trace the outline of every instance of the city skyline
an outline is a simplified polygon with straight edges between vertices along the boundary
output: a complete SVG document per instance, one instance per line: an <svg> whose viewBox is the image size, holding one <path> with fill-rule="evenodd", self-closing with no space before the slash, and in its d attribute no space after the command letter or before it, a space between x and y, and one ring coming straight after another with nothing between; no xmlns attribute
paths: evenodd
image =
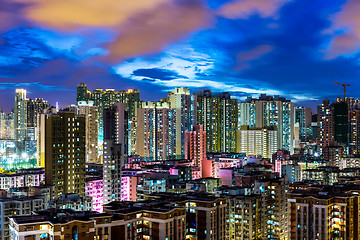
<svg viewBox="0 0 360 240"><path fill-rule="evenodd" d="M353 0L314 1L282 0L266 1L262 0L194 1L159 0L150 2L139 0L124 3L118 8L113 0L87 2L82 0L70 1L54 1L50 5L48 1L1 0L0 11L0 43L0 93L2 97L0 108L7 112L12 109L15 89L22 88L26 89L30 98L43 98L53 105L58 101L62 107L75 103L77 83L85 82L90 89L107 88L118 90L137 88L141 93L141 99L155 101L165 96L176 87L188 87L193 92L209 88L213 92L229 92L238 99L263 93L283 96L294 101L298 105L315 108L324 99L333 100L337 97L342 97L342 87L332 83L333 81L351 84L346 96L358 97L360 73L358 61L360 36L359 29L360 20L356 15L360 3Z"/></svg>

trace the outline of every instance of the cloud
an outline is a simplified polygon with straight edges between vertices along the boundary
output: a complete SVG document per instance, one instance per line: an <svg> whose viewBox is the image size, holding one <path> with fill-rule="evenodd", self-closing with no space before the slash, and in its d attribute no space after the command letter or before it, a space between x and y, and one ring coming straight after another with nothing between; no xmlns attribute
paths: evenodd
<svg viewBox="0 0 360 240"><path fill-rule="evenodd" d="M210 73L214 67L214 60L208 55L203 53L199 53L189 46L184 44L180 44L173 47L159 56L150 58L143 58L139 57L122 63L113 67L113 70L116 74L139 81L144 78L141 76L137 76L133 74L135 70L142 69L161 69L165 71L169 71L177 74L183 78L193 79L197 78L198 74L206 75Z"/></svg>
<svg viewBox="0 0 360 240"><path fill-rule="evenodd" d="M324 32L332 34L333 39L329 47L325 51L325 58L328 59L334 58L340 55L346 55L351 54L360 50L360 14L359 16L360 8L360 1L356 0L348 0L342 7L341 11L331 17L333 24L330 29Z"/></svg>
<svg viewBox="0 0 360 240"><path fill-rule="evenodd" d="M26 16L30 19L38 23L52 28L56 28L64 30L74 30L77 28L86 27L116 27L127 21L135 15L149 10L156 7L162 3L168 2L170 0L133 0L129 1L125 0L120 1L118 0L39 0L13 0L22 3L31 3L31 6L26 9Z"/></svg>
<svg viewBox="0 0 360 240"><path fill-rule="evenodd" d="M13 1L9 0L1 0L0 3L0 33L8 31L13 28L20 26L18 25L23 25L27 24L27 21L22 17L23 15L23 11L27 5L26 2L22 3L17 3Z"/></svg>
<svg viewBox="0 0 360 240"><path fill-rule="evenodd" d="M250 67L250 61L255 61L259 58L266 54L272 52L270 51L274 50L274 46L273 46L265 44L264 45L260 45L253 48L249 50L244 52L238 53L236 57L237 61L237 65L232 69L234 70L242 70L248 67Z"/></svg>
<svg viewBox="0 0 360 240"><path fill-rule="evenodd" d="M245 61L253 60L267 53L268 53L274 49L274 47L270 45L259 45L254 48L249 50L250 51L243 52L238 54L238 60Z"/></svg>
<svg viewBox="0 0 360 240"><path fill-rule="evenodd" d="M228 3L223 6L219 9L218 13L219 15L230 19L247 18L254 14L259 14L262 18L272 17L276 16L279 9L283 5L292 0L235 0Z"/></svg>
<svg viewBox="0 0 360 240"><path fill-rule="evenodd" d="M118 62L125 59L141 55L155 53L160 51L170 44L183 38L193 31L203 27L209 26L211 17L210 11L206 5L200 0L133 0L129 1L125 0L120 1L118 0L13 0L19 3L30 5L25 8L25 16L39 26L45 26L52 29L74 32L86 28L106 28L116 33L116 37L102 47L109 49L108 57L104 59L113 62Z"/></svg>
<svg viewBox="0 0 360 240"><path fill-rule="evenodd" d="M165 46L175 42L184 37L191 32L210 25L211 17L206 7L197 1L177 1L176 3L166 4L149 12L134 17L126 24L121 27L122 32L116 40L108 46L110 53L109 58L115 61L119 59L124 59L130 57L153 53L163 50Z"/></svg>
<svg viewBox="0 0 360 240"><path fill-rule="evenodd" d="M178 78L188 78L185 76L179 75L177 72L165 69L152 68L150 69L138 69L134 71L133 70L133 75L136 76L141 76L146 77L152 79L170 80Z"/></svg>

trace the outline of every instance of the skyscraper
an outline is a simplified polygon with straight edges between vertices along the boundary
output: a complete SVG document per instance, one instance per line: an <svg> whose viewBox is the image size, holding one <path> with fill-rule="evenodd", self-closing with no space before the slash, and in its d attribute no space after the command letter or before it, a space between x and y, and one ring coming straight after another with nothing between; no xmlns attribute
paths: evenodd
<svg viewBox="0 0 360 240"><path fill-rule="evenodd" d="M177 139L176 144L176 156L181 158L184 156L185 148L184 150L185 142L185 131L191 131L196 123L197 119L196 120L197 108L197 99L195 95L191 95L189 89L181 87L182 88L177 88L172 92L168 92L168 101L170 104L170 108L175 109L176 127L175 138Z"/></svg>
<svg viewBox="0 0 360 240"><path fill-rule="evenodd" d="M334 128L333 115L329 100L323 100L322 104L317 107L318 128L317 141L318 150L320 154L321 154L324 148L333 144L334 142Z"/></svg>
<svg viewBox="0 0 360 240"><path fill-rule="evenodd" d="M272 154L276 153L279 148L276 128L269 128L271 127L260 129L253 129L246 127L248 126L244 126L238 131L239 137L239 141L238 145L239 147L238 152L245 153L249 156L250 155L256 155L254 156L260 155L265 158L271 158Z"/></svg>
<svg viewBox="0 0 360 240"><path fill-rule="evenodd" d="M86 162L89 163L97 163L98 161L98 108L94 105L92 101L79 101L77 107L78 105L78 114L86 116L85 117L86 133Z"/></svg>
<svg viewBox="0 0 360 240"><path fill-rule="evenodd" d="M14 112L6 113L5 113L0 110L0 139L12 139L13 141L15 132L14 129Z"/></svg>
<svg viewBox="0 0 360 240"><path fill-rule="evenodd" d="M103 198L105 204L115 200L120 201L121 199L121 170L124 165L124 150L126 147L126 141L125 137L127 118L124 103L116 103L111 107L104 109L103 117L104 129L104 148L103 157L104 155L103 164L103 185L104 191Z"/></svg>
<svg viewBox="0 0 360 240"><path fill-rule="evenodd" d="M246 99L246 101L241 103L240 111L243 111L250 115L249 120L246 121L242 120L242 125L249 124L248 126L263 129L261 128L268 127L275 127L277 130L278 144L279 148L290 151L293 151L294 127L295 122L294 111L294 105L291 101L281 97L277 96L267 96L262 93L259 99L254 99L250 97ZM241 117L244 113L240 112Z"/></svg>
<svg viewBox="0 0 360 240"><path fill-rule="evenodd" d="M308 137L308 129L311 125L311 119L312 117L311 108L297 107L295 107L295 123L298 123L299 125L299 138L302 142L307 141Z"/></svg>
<svg viewBox="0 0 360 240"><path fill-rule="evenodd" d="M197 125L203 125L206 132L207 142L207 152L235 152L236 148L236 131L238 128L238 104L236 99L231 99L229 93L212 94L210 90L205 90L200 92L196 92L197 100Z"/></svg>
<svg viewBox="0 0 360 240"><path fill-rule="evenodd" d="M185 159L192 160L192 165L195 167L199 167L200 169L199 174L200 172L200 176L194 176L193 174L193 179L201 178L202 177L206 175L207 170L212 170L210 169L205 169L204 163L207 159L206 154L206 133L203 129L203 125L195 125L193 129L193 131L186 131L185 134Z"/></svg>
<svg viewBox="0 0 360 240"><path fill-rule="evenodd" d="M85 176L86 140L85 128L86 129L85 117L77 115L73 112L64 110L57 113L43 114L45 121L45 129L42 133L45 137L45 180L46 184L55 186L55 198L60 197L68 193L78 193L81 197L85 195Z"/></svg>
<svg viewBox="0 0 360 240"><path fill-rule="evenodd" d="M348 114L349 124L349 153L352 155L359 155L360 153L360 110L358 109L350 109Z"/></svg>
<svg viewBox="0 0 360 240"><path fill-rule="evenodd" d="M50 104L48 102L41 98L36 98L35 100L29 99L27 99L27 127L36 127L37 125L37 119L39 114L43 113L44 110L49 108L50 106Z"/></svg>
<svg viewBox="0 0 360 240"><path fill-rule="evenodd" d="M348 133L349 132L348 125L348 103L339 98L337 98L336 103L335 101L332 105L333 112L334 126L334 139L338 145L348 146Z"/></svg>
<svg viewBox="0 0 360 240"><path fill-rule="evenodd" d="M289 239L288 211L288 207L286 191L286 186L287 182L282 178L274 178L272 179L261 179L255 181L255 187L254 193L261 195L261 203L262 209L261 215L262 239L276 239L285 240Z"/></svg>
<svg viewBox="0 0 360 240"><path fill-rule="evenodd" d="M18 141L22 141L26 139L27 119L27 109L26 90L24 89L16 89L15 95L14 110L14 120L15 140Z"/></svg>
<svg viewBox="0 0 360 240"><path fill-rule="evenodd" d="M173 158L175 154L176 141L181 141L176 139L175 130L176 123L175 122L175 109L171 109L168 102L143 102L141 108L138 109L137 118L137 154L149 160L165 160L169 158Z"/></svg>
<svg viewBox="0 0 360 240"><path fill-rule="evenodd" d="M103 196L103 200L104 204L108 203L115 200L120 201L121 199L121 169L124 163L124 157L122 153L123 151L123 146L120 144L116 144L115 140L109 139L105 139L104 142L103 178L103 187L104 191Z"/></svg>
<svg viewBox="0 0 360 240"><path fill-rule="evenodd" d="M99 154L101 159L102 154L102 150L104 137L103 134L104 130L103 121L103 115L104 109L112 107L114 103L124 103L125 111L128 112L128 118L127 128L129 131L129 135L134 134L135 129L129 129L131 124L136 116L136 110L139 106L140 102L140 94L138 90L134 89L116 91L113 89L107 89L105 90L101 89L97 89L90 93L87 88L86 84L82 83L77 87L77 101L84 101L90 100L94 102L94 106L98 106L98 140ZM124 149L125 152L130 152L133 146L129 144L129 149Z"/></svg>
<svg viewBox="0 0 360 240"><path fill-rule="evenodd" d="M76 101L78 102L83 101L87 101L89 98L89 94L87 90L87 85L83 83L80 83L80 85L77 85L77 96Z"/></svg>

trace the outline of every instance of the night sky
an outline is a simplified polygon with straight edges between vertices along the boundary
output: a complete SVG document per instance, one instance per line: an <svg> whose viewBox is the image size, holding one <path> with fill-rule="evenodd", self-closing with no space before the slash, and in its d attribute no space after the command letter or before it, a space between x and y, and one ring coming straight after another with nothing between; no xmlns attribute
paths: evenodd
<svg viewBox="0 0 360 240"><path fill-rule="evenodd" d="M347 96L360 97L360 0L354 0L79 0L0 0L0 107L9 112L13 105L15 88L27 88L29 98L43 97L53 105L57 100L62 107L75 102L77 84L84 81L90 90L111 88L117 90L133 88L139 89L143 100L157 100L166 96L166 92L180 86L188 87L193 91L210 88L213 92L228 91L241 100L246 96L256 96L260 93L285 96L298 104L313 107L325 98L333 99L343 94L341 86L333 84L334 81L352 84Z"/></svg>

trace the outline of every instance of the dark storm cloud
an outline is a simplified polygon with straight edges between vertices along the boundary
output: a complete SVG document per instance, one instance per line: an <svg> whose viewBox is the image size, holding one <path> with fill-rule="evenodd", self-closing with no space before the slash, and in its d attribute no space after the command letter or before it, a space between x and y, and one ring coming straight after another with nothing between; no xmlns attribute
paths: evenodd
<svg viewBox="0 0 360 240"><path fill-rule="evenodd" d="M180 75L177 72L164 69L153 68L151 69L138 69L133 72L133 75L136 76L141 76L146 77L151 79L170 80L180 78L188 78L188 77Z"/></svg>

